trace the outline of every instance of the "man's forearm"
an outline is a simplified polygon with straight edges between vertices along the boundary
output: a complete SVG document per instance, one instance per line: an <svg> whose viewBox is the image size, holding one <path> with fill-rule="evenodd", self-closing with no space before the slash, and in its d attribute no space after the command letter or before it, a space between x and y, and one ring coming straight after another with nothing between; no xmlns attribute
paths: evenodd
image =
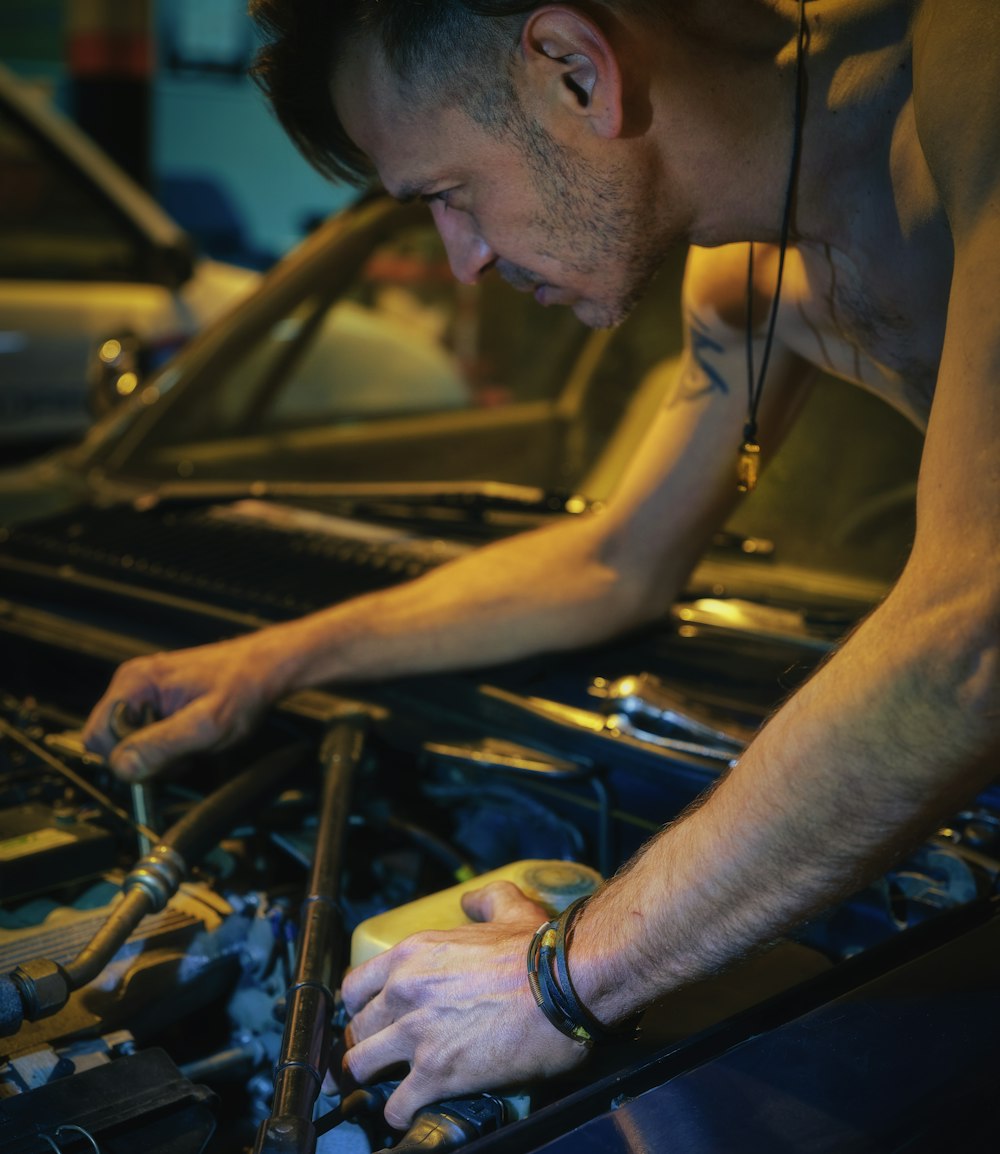
<svg viewBox="0 0 1000 1154"><path fill-rule="evenodd" d="M478 550L406 584L364 596L276 628L272 667L283 691L335 680L360 680L496 664L538 652L562 650L606 639L667 607L675 590L658 579L654 598L641 576L629 575L616 561L599 524L590 518L519 535ZM679 587L687 573L679 566L675 584Z"/></svg>
<svg viewBox="0 0 1000 1154"><path fill-rule="evenodd" d="M703 803L659 837L593 901L579 922L573 944L573 980L593 1011L610 1022L686 982L710 974L856 889L924 835L995 773L998 752L996 642L976 641L975 621L982 639L983 613L974 606L954 606L963 622L927 605L915 618L912 602L901 596L882 605L843 649L771 721L740 761Z"/></svg>

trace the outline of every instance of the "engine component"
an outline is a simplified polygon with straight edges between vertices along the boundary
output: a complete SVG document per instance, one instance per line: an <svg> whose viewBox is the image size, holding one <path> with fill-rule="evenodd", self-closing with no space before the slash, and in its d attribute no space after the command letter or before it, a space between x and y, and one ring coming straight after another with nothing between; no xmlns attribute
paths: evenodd
<svg viewBox="0 0 1000 1154"><path fill-rule="evenodd" d="M500 880L511 881L554 917L576 899L594 891L602 880L598 872L580 863L563 861L527 860L513 863L367 919L356 927L351 942L351 965L356 966L418 931L429 929L450 929L467 923L468 919L461 908L461 897L465 893Z"/></svg>
<svg viewBox="0 0 1000 1154"><path fill-rule="evenodd" d="M725 713L715 710L670 686L654 675L642 673L619 678L609 683L603 678L595 679L589 690L590 694L604 701L603 711L616 728L653 738L672 737L718 749L721 755L737 756L754 735L752 727L741 724Z"/></svg>
<svg viewBox="0 0 1000 1154"><path fill-rule="evenodd" d="M164 1051L152 1049L133 1054L109 1058L70 1077L55 1078L24 1093L0 1097L0 1154L42 1154L73 1142L73 1149L80 1149L81 1134L106 1154L174 1154L179 1150L196 1154L204 1148L215 1130L212 1092L185 1079Z"/></svg>
<svg viewBox="0 0 1000 1154"><path fill-rule="evenodd" d="M137 865L124 883L125 896L85 948L66 967L43 960L19 967L11 976L0 980L1 1035L17 1032L24 1018L33 1021L59 1011L71 993L96 977L148 912L162 910L180 882L188 861L197 861L229 827L236 815L277 784L301 756L302 746L292 744L238 775L193 809L164 836L162 843Z"/></svg>
<svg viewBox="0 0 1000 1154"><path fill-rule="evenodd" d="M274 1102L271 1117L260 1126L254 1154L313 1154L317 1136L311 1119L328 1064L334 1006L333 989L342 954L342 930L337 904L340 888L342 848L349 814L349 796L362 751L364 729L361 721L344 721L333 726L320 751L324 769L323 797L318 835L308 893L303 903L298 941L295 979L288 992L285 1030L275 1076Z"/></svg>
<svg viewBox="0 0 1000 1154"><path fill-rule="evenodd" d="M10 1054L20 1054L40 1045L127 1026L133 1030L140 1026L147 1033L208 1002L232 982L255 922L235 915L233 910L203 885L186 885L163 912L146 916L102 973L99 980L74 993L64 1008L48 1018L27 1022L3 1047ZM106 922L120 896L110 881L91 886L81 895L82 908L56 907L35 925L0 929L0 972L14 972L42 957L65 966ZM20 1013L20 1004L9 1011Z"/></svg>
<svg viewBox="0 0 1000 1154"><path fill-rule="evenodd" d="M426 1151L444 1152L458 1149L474 1139L498 1129L506 1119L506 1110L502 1100L491 1095L478 1095L472 1097L450 1100L420 1111L402 1139L391 1148L399 1152ZM378 1154L389 1154L386 1150Z"/></svg>
<svg viewBox="0 0 1000 1154"><path fill-rule="evenodd" d="M33 894L98 875L115 864L115 842L110 833L79 817L75 811L67 807L62 809L37 803L29 803L0 812L0 891L6 901L16 901Z"/></svg>

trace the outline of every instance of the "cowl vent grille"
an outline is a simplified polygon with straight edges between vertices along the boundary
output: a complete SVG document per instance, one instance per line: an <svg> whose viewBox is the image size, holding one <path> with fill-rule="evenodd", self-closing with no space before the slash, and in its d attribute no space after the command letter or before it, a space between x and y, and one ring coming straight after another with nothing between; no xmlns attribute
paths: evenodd
<svg viewBox="0 0 1000 1154"><path fill-rule="evenodd" d="M327 528L322 517L312 515L307 528L296 527L294 515L284 523L274 517L261 520L225 507L140 512L130 508L88 509L9 531L2 555L57 571L62 578L78 575L127 583L151 591L180 595L229 609L260 613L268 618L297 616L353 595L416 577L457 553L460 547L430 538L414 537L332 517Z"/></svg>

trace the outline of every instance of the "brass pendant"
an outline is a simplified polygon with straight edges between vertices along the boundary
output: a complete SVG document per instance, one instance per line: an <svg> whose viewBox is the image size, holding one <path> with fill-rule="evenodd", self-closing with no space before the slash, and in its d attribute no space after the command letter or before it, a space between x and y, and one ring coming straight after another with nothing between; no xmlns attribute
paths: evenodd
<svg viewBox="0 0 1000 1154"><path fill-rule="evenodd" d="M759 472L760 445L756 441L748 440L743 442L738 458L737 471L737 487L739 492L744 493L752 492L756 488Z"/></svg>

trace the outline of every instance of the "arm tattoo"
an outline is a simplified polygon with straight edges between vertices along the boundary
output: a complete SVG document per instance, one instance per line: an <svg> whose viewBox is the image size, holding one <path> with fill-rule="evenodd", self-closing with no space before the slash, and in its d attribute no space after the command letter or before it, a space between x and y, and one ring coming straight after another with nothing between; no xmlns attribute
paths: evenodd
<svg viewBox="0 0 1000 1154"><path fill-rule="evenodd" d="M685 373L680 383L678 400L694 400L711 393L718 393L724 396L729 396L729 387L717 369L709 362L708 357L713 353L720 353L724 351L723 345L710 335L709 331L697 317L689 314L688 319L691 357L700 371L700 375L690 370Z"/></svg>

